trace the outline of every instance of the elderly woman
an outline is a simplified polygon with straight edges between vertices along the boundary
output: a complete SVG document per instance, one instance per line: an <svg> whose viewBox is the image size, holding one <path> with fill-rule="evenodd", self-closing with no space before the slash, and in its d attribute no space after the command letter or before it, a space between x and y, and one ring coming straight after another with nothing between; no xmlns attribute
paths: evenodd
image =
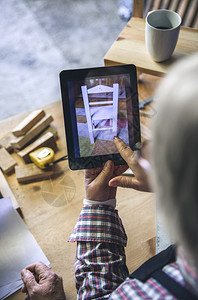
<svg viewBox="0 0 198 300"><path fill-rule="evenodd" d="M114 142L118 150L134 173L134 177L122 177L123 166L115 167L111 161L107 162L103 169L86 170L85 175L85 181L86 197L82 211L75 228L70 238L71 241L77 241L77 254L75 266L76 285L79 299L198 299L198 163L198 55L196 54L175 66L158 89L157 97L157 115L154 126L154 134L151 152L152 156L151 163L153 167L152 176L144 167L149 165L148 161L140 158L118 138L114 137ZM132 274L129 275L125 259L126 235L117 211L115 198L117 186L137 189L143 191L150 191L152 186L156 194L158 205L164 219L175 241L176 247L172 246L148 261ZM49 270L43 263L36 263L22 270L22 278L24 282L23 292L27 293L26 299L65 299L61 278ZM39 279L36 280L35 276L39 274ZM151 184L149 177L154 179Z"/></svg>

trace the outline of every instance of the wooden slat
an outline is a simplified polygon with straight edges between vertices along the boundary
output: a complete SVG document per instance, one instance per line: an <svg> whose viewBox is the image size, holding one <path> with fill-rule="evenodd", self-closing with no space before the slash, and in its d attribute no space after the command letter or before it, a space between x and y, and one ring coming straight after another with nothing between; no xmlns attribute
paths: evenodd
<svg viewBox="0 0 198 300"><path fill-rule="evenodd" d="M175 11L177 11L180 1L181 0L172 0L171 3L171 4L169 9Z"/></svg>
<svg viewBox="0 0 198 300"><path fill-rule="evenodd" d="M1 170L0 171L0 191L2 195L5 199L5 197L10 197L12 202L13 207L17 210L20 215L22 216L22 212L20 207L10 187L6 179Z"/></svg>
<svg viewBox="0 0 198 300"><path fill-rule="evenodd" d="M188 27L192 27L193 23L193 21L197 13L198 6L198 2L193 0L192 2L191 0L190 7L189 5L188 11L186 15L185 19L183 23L183 25Z"/></svg>
<svg viewBox="0 0 198 300"><path fill-rule="evenodd" d="M144 10L144 19L147 15L148 11L152 10L153 2L153 0L146 0L148 1L144 1L145 5Z"/></svg>
<svg viewBox="0 0 198 300"><path fill-rule="evenodd" d="M19 183L26 183L43 180L47 179L50 176L60 173L60 171L57 165L47 169L41 169L38 167L33 163L29 164L16 166L15 169L16 177Z"/></svg>
<svg viewBox="0 0 198 300"><path fill-rule="evenodd" d="M183 18L184 20L187 13L188 8L191 2L191 0L182 0L181 2L180 0L179 8L178 6L177 13L181 16L182 20L182 25L183 23Z"/></svg>
<svg viewBox="0 0 198 300"><path fill-rule="evenodd" d="M182 26L197 28L198 28L198 1L196 0L155 0L139 1L134 0L133 5L133 17L146 17L149 11L153 10L162 9L168 9L174 11L175 11L181 16L182 20Z"/></svg>
<svg viewBox="0 0 198 300"><path fill-rule="evenodd" d="M99 131L112 130L114 128L112 127L107 127L105 128L94 128L93 131Z"/></svg>
<svg viewBox="0 0 198 300"><path fill-rule="evenodd" d="M21 136L25 135L35 124L45 116L45 112L41 109L31 112L22 122L20 122L12 131L13 134L18 137Z"/></svg>
<svg viewBox="0 0 198 300"><path fill-rule="evenodd" d="M49 125L41 134L40 136L39 134L39 138L45 134L49 132L52 133L56 141L58 139L58 135L57 130L53 125Z"/></svg>
<svg viewBox="0 0 198 300"><path fill-rule="evenodd" d="M45 117L40 120L37 124L22 137L20 137L16 139L11 142L12 147L16 149L21 149L25 146L32 140L37 136L53 121L53 117L50 115L46 115Z"/></svg>
<svg viewBox="0 0 198 300"><path fill-rule="evenodd" d="M53 149L55 151L57 150L56 141L53 134L50 132L48 132L46 133L34 142L19 152L18 153L19 156L27 163L31 161L29 157L29 153L41 147L49 147Z"/></svg>
<svg viewBox="0 0 198 300"><path fill-rule="evenodd" d="M198 17L196 17L195 21L193 23L193 27L197 29L198 29Z"/></svg>
<svg viewBox="0 0 198 300"><path fill-rule="evenodd" d="M164 0L162 4L162 8L165 9L169 9L170 3L171 5L171 0Z"/></svg>
<svg viewBox="0 0 198 300"><path fill-rule="evenodd" d="M155 0L152 7L152 10L155 10L160 9L161 4L161 0Z"/></svg>
<svg viewBox="0 0 198 300"><path fill-rule="evenodd" d="M0 167L5 174L8 174L14 171L14 168L17 163L5 148L1 148L0 151Z"/></svg>
<svg viewBox="0 0 198 300"><path fill-rule="evenodd" d="M149 3L148 10L149 11L153 9L153 7L155 0L149 0L148 3Z"/></svg>
<svg viewBox="0 0 198 300"><path fill-rule="evenodd" d="M108 101L108 104L107 101L99 101L97 102L89 102L90 107L91 106L100 105L106 104L108 107L109 104L113 104L113 101Z"/></svg>

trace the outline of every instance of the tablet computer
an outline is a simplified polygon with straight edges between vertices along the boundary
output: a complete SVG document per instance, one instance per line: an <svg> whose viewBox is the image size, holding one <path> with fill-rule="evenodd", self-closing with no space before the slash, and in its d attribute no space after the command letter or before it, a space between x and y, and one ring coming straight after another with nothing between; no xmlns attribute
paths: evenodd
<svg viewBox="0 0 198 300"><path fill-rule="evenodd" d="M119 153L113 142L113 137L118 136L129 146L134 150L135 145L140 142L140 133L139 110L137 84L136 67L133 65L122 65L118 66L80 69L68 70L63 70L60 74L60 79L65 126L68 154L69 165L70 169L75 170L102 167L107 160L112 160L115 165L127 164L122 158Z"/></svg>

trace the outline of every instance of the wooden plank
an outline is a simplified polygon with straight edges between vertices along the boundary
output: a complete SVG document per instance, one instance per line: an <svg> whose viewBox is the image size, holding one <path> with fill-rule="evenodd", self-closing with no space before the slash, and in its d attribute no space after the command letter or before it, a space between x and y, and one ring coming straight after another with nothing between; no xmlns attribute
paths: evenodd
<svg viewBox="0 0 198 300"><path fill-rule="evenodd" d="M148 1L144 1L144 10L143 17L146 18L147 14L151 9L152 11L153 1L154 0L146 0Z"/></svg>
<svg viewBox="0 0 198 300"><path fill-rule="evenodd" d="M38 139L45 135L45 134L49 132L53 134L55 140L59 139L58 138L58 134L57 131L55 127L51 125L49 125L48 127L37 136L27 144L29 145L24 147L26 147L30 146L33 143ZM22 150L17 148L13 148L13 147L12 145L12 150L14 150L14 152L18 154L18 152L23 151L25 149L23 146ZM57 147L56 144L55 145L53 142L52 147L55 151L57 151ZM13 142L13 139L12 140Z"/></svg>
<svg viewBox="0 0 198 300"><path fill-rule="evenodd" d="M47 132L38 139L28 146L19 152L18 153L19 156L27 163L31 161L29 157L29 153L41 147L49 147L53 149L55 151L57 150L56 141L54 137L53 133L49 132Z"/></svg>
<svg viewBox="0 0 198 300"><path fill-rule="evenodd" d="M193 23L193 27L197 29L198 29L198 19L197 16Z"/></svg>
<svg viewBox="0 0 198 300"><path fill-rule="evenodd" d="M152 10L155 10L160 9L161 1L162 0L155 0L153 4Z"/></svg>
<svg viewBox="0 0 198 300"><path fill-rule="evenodd" d="M44 180L45 180L50 176L60 173L60 171L57 165L55 165L47 169L41 169L38 167L33 163L25 165L19 165L15 167L16 177L19 183L27 183L35 181Z"/></svg>
<svg viewBox="0 0 198 300"><path fill-rule="evenodd" d="M191 0L185 0L181 1L177 10L177 12L180 16L182 18L182 22L186 15L188 10L188 8L190 5Z"/></svg>
<svg viewBox="0 0 198 300"><path fill-rule="evenodd" d="M40 137L49 132L51 132L53 135L56 141L58 139L58 135L57 130L53 125L48 126L44 131L43 131L39 137Z"/></svg>
<svg viewBox="0 0 198 300"><path fill-rule="evenodd" d="M11 142L12 147L16 149L21 149L24 147L32 140L37 136L53 121L53 117L50 115L46 115L45 117L40 120L37 124L22 137L20 137L12 141Z"/></svg>
<svg viewBox="0 0 198 300"><path fill-rule="evenodd" d="M4 148L9 152L10 152L14 149L13 148L11 144L11 142L15 137L12 132L8 132L7 134L3 136L0 140L0 146Z"/></svg>
<svg viewBox="0 0 198 300"><path fill-rule="evenodd" d="M0 151L0 167L5 174L8 174L14 171L14 168L17 163L5 148L1 148Z"/></svg>
<svg viewBox="0 0 198 300"><path fill-rule="evenodd" d="M172 0L171 5L169 9L175 11L177 11L178 5L179 7L180 0Z"/></svg>
<svg viewBox="0 0 198 300"><path fill-rule="evenodd" d="M18 137L21 136L25 135L33 126L45 116L45 114L44 110L40 109L32 112L21 122L15 127L12 131L13 134Z"/></svg>
<svg viewBox="0 0 198 300"><path fill-rule="evenodd" d="M165 9L169 9L169 7L171 0L164 0L162 4L162 7L160 8Z"/></svg>
<svg viewBox="0 0 198 300"><path fill-rule="evenodd" d="M20 215L22 216L22 212L20 207L7 181L1 170L0 171L0 191L2 195L5 199L5 197L10 197L12 202L13 207L17 210Z"/></svg>
<svg viewBox="0 0 198 300"><path fill-rule="evenodd" d="M197 14L198 6L198 5L197 1L191 1L188 11L184 20L183 19L183 24L184 26L191 27L191 26L196 28L193 23L193 21L195 18Z"/></svg>

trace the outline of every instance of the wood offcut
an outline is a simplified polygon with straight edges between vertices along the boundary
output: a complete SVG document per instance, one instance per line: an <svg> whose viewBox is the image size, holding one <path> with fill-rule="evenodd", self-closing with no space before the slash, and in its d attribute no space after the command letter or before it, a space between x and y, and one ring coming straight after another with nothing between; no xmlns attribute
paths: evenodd
<svg viewBox="0 0 198 300"><path fill-rule="evenodd" d="M21 122L12 130L12 133L17 137L25 135L33 126L45 116L45 114L44 110L40 109L32 112Z"/></svg>
<svg viewBox="0 0 198 300"><path fill-rule="evenodd" d="M53 125L48 126L44 131L43 131L39 137L40 137L49 132L51 132L53 135L56 141L58 139L58 135L57 130Z"/></svg>
<svg viewBox="0 0 198 300"><path fill-rule="evenodd" d="M44 170L38 167L33 163L29 163L31 164L23 165L19 165L15 167L15 169L16 177L19 183L27 183L35 181L44 180L45 180L50 176L60 174L61 172L58 166L56 165Z"/></svg>
<svg viewBox="0 0 198 300"><path fill-rule="evenodd" d="M18 153L19 156L23 159L25 163L27 163L31 161L29 157L29 153L41 147L49 147L53 149L55 151L57 150L56 141L52 132L47 132L31 144L19 152Z"/></svg>
<svg viewBox="0 0 198 300"><path fill-rule="evenodd" d="M5 148L1 148L0 151L0 167L5 174L8 174L14 171L14 168L17 163Z"/></svg>
<svg viewBox="0 0 198 300"><path fill-rule="evenodd" d="M53 117L51 115L47 115L43 118L23 136L16 139L12 141L11 142L12 147L16 149L21 149L26 146L29 142L37 136L44 130L45 130L48 125L53 121Z"/></svg>

